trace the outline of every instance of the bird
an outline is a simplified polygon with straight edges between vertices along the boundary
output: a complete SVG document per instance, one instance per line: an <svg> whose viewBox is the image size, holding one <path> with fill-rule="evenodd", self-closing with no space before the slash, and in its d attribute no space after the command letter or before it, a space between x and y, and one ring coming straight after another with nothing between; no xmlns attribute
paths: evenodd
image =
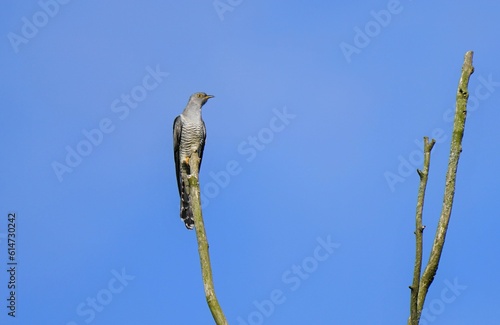
<svg viewBox="0 0 500 325"><path fill-rule="evenodd" d="M189 194L189 184L185 182L186 176L191 174L189 162L191 156L195 151L198 155L199 159L198 171L201 166L206 137L206 127L202 117L201 110L203 106L209 99L215 97L202 92L198 92L191 95L183 112L175 118L173 126L173 138L174 156L177 182L180 199L180 217L184 222L187 229L191 230L194 226L194 218L192 210L189 203L190 199Z"/></svg>

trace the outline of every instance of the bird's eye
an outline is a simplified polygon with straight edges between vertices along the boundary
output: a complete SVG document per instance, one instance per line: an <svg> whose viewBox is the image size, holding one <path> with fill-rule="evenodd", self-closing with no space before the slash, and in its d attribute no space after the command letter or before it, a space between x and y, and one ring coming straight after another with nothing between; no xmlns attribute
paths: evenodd
<svg viewBox="0 0 500 325"><path fill-rule="evenodd" d="M203 96L203 94L199 93L197 95L198 98L202 98Z"/></svg>

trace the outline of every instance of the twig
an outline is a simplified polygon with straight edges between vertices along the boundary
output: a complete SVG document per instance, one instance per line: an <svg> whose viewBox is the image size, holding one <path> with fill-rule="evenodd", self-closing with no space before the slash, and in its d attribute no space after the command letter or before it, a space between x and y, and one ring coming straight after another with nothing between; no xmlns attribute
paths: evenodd
<svg viewBox="0 0 500 325"><path fill-rule="evenodd" d="M188 179L190 191L190 203L194 216L194 221L197 238L200 261L205 294L208 306L217 325L226 325L228 324L224 314L216 296L213 282L211 266L209 254L209 248L204 225L200 201L200 188L198 179L199 169L198 171L199 162L199 158L196 152L192 154L190 161L190 169L191 175L188 176Z"/></svg>
<svg viewBox="0 0 500 325"><path fill-rule="evenodd" d="M419 314L417 306L418 297L422 262L423 238L423 231L425 227L422 224L422 217L425 194L427 183L430 164L430 154L435 142L433 138L430 143L428 137L424 137L424 165L422 170L417 170L420 178L416 210L416 226L415 230L416 242L416 255L415 260L413 281L410 287L411 291L410 316L410 325L418 325L419 318Z"/></svg>

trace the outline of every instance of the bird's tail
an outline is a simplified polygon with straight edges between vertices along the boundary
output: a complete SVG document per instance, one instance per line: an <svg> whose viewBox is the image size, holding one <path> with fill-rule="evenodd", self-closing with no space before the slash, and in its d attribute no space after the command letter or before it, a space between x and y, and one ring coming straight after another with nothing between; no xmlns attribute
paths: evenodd
<svg viewBox="0 0 500 325"><path fill-rule="evenodd" d="M181 197L180 208L180 216L181 218L184 222L187 229L192 230L194 226L194 216L192 210L190 206L189 197L189 190L188 185L186 186L182 180L181 183L181 192L180 199Z"/></svg>

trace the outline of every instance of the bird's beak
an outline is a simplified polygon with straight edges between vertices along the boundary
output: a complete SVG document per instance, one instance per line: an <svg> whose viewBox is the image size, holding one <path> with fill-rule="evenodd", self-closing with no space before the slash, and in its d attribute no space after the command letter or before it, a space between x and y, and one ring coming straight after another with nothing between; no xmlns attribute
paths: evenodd
<svg viewBox="0 0 500 325"><path fill-rule="evenodd" d="M206 95L205 98L207 100L214 97L213 95Z"/></svg>

